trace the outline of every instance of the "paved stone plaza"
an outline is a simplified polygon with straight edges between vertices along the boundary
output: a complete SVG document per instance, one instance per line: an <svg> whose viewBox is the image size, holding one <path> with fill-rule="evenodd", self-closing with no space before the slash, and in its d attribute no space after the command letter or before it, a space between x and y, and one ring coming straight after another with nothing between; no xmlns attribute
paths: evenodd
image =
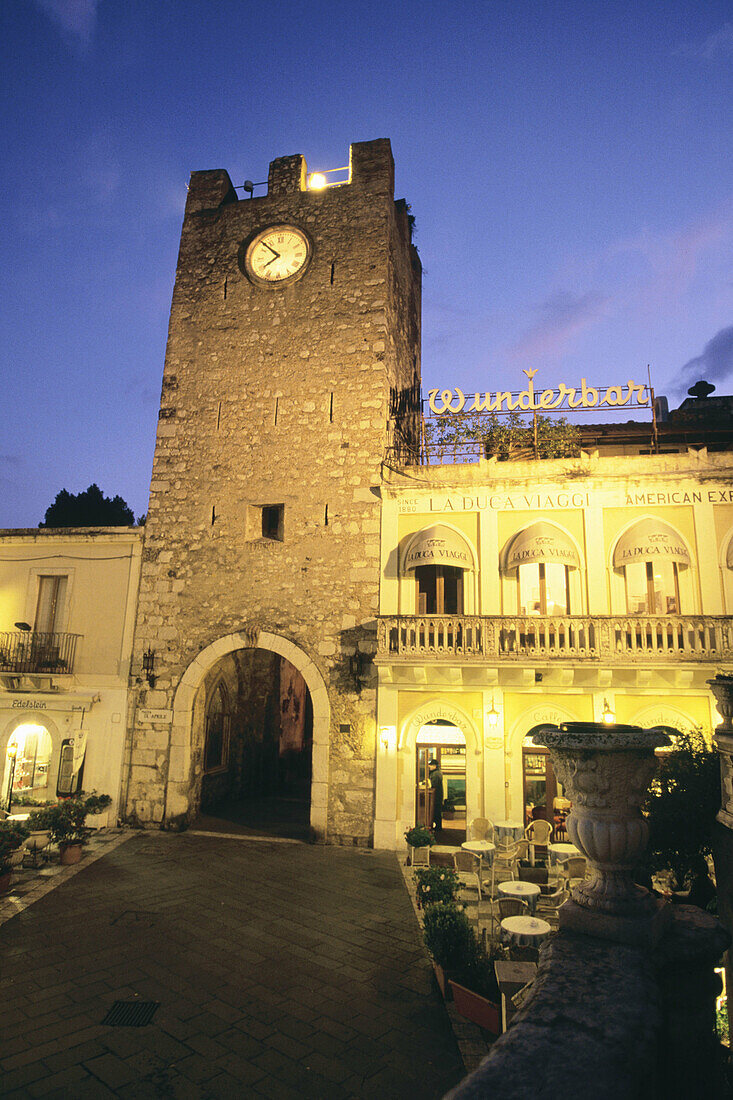
<svg viewBox="0 0 733 1100"><path fill-rule="evenodd" d="M3 1023L0 1051L2 1097L246 1097L440 1097L466 1073L446 1009L437 992L395 854L311 846L298 842L155 832L134 834L71 877L66 878L0 927L0 963ZM149 1025L136 1027L101 1024L115 1001L160 1002Z"/></svg>

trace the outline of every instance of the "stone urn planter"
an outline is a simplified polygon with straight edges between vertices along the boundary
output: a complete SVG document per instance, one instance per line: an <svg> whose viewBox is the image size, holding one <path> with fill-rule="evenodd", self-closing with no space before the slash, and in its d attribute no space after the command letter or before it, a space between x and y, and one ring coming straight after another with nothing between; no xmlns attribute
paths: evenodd
<svg viewBox="0 0 733 1100"><path fill-rule="evenodd" d="M707 682L715 699L717 708L724 721L715 728L713 741L719 755L721 776L721 808L717 815L717 820L728 828L733 830L733 674L720 674Z"/></svg>
<svg viewBox="0 0 733 1100"><path fill-rule="evenodd" d="M733 737L733 674L719 674L712 679L706 681L715 699L717 708L724 720L716 729L716 735L721 734Z"/></svg>
<svg viewBox="0 0 733 1100"><path fill-rule="evenodd" d="M571 840L589 862L589 876L571 891L572 902L560 908L561 926L624 942L656 942L666 923L657 900L650 892L634 882L634 872L647 845L650 830L640 808L658 765L654 749L670 743L664 731L633 726L569 722L557 727L546 727L534 735L534 742L548 747L554 769L574 807L565 822Z"/></svg>

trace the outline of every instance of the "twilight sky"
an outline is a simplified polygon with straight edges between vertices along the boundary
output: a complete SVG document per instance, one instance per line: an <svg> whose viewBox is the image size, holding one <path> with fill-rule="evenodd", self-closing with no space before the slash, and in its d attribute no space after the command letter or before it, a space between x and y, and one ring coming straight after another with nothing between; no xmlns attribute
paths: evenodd
<svg viewBox="0 0 733 1100"><path fill-rule="evenodd" d="M522 368L538 368L536 384L644 381L649 363L655 388L675 405L699 376L716 383L718 393L733 392L733 8L729 0L415 0L20 0L0 4L2 87L0 351L5 413L0 455L0 527L35 526L61 487L77 493L96 480L107 495L122 494L137 514L146 510L171 291L188 176L192 169L227 168L235 184L266 179L270 159L301 151L313 170L347 164L349 142L389 136L397 167L397 195L411 202L424 271L423 386L469 390L523 387Z"/></svg>

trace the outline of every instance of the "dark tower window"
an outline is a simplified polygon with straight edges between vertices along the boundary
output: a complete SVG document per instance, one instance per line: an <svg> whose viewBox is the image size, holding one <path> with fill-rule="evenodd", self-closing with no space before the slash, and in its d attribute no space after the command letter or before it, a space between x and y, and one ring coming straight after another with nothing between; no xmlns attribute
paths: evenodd
<svg viewBox="0 0 733 1100"><path fill-rule="evenodd" d="M226 767L228 762L229 738L231 722L231 713L228 694L224 683L220 681L215 688L207 710L204 761L204 771L209 772L219 770Z"/></svg>
<svg viewBox="0 0 733 1100"><path fill-rule="evenodd" d="M262 507L262 518L261 533L263 538L279 541L284 541L284 504L277 504L275 505L267 505Z"/></svg>

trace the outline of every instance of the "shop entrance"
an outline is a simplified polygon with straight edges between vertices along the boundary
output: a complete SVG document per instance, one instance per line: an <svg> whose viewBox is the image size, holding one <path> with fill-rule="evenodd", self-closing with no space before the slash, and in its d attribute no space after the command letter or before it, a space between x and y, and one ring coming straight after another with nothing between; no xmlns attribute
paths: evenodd
<svg viewBox="0 0 733 1100"><path fill-rule="evenodd" d="M555 775L548 749L533 744L532 735L542 727L538 726L531 730L525 739L522 752L523 772L523 792L525 812L525 826L533 820L540 819L549 821L554 827L556 840L566 839L565 820L572 804L565 796L561 785Z"/></svg>
<svg viewBox="0 0 733 1100"><path fill-rule="evenodd" d="M450 723L439 721L422 727L417 736L416 743L415 821L430 828L437 819L440 824L435 830L436 840L442 844L459 845L466 837L466 746L464 734ZM433 782L433 765L438 767L442 781ZM441 812L436 814L442 792Z"/></svg>

